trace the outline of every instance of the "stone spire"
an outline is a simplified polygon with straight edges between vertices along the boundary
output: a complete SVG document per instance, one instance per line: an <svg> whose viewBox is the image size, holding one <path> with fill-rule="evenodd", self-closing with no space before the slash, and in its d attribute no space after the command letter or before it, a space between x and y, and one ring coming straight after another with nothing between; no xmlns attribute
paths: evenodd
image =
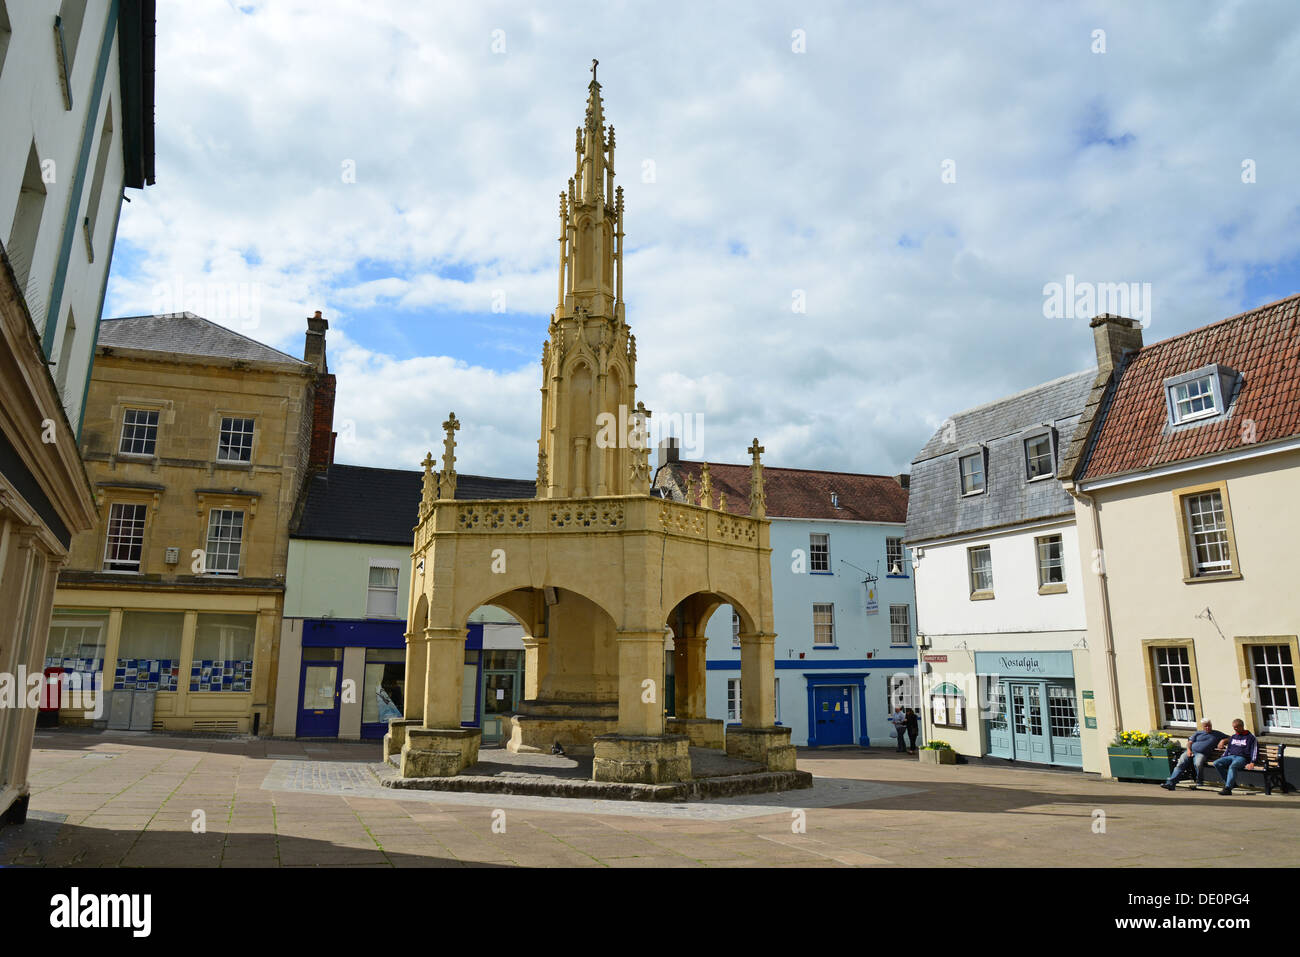
<svg viewBox="0 0 1300 957"><path fill-rule="evenodd" d="M627 495L642 484L642 470L628 432L636 411L635 349L622 302L623 194L614 184L615 133L605 124L604 106L593 60L583 124L576 129L574 167L558 203L559 224L557 298L542 356L542 410L539 443L538 497L573 498Z"/></svg>
<svg viewBox="0 0 1300 957"><path fill-rule="evenodd" d="M757 437L755 437L749 449L752 457L750 481L750 513L753 518L765 518L765 492L763 474L763 469L760 459L761 453L765 451L765 447L759 446Z"/></svg>
<svg viewBox="0 0 1300 957"><path fill-rule="evenodd" d="M433 471L434 460L430 451L422 462L424 472L422 482L422 498L419 515L421 520L431 511L438 496L438 478Z"/></svg>
<svg viewBox="0 0 1300 957"><path fill-rule="evenodd" d="M444 449L442 460L443 467L439 484L439 497L443 499L455 499L457 476L455 469L455 432L460 429L461 425L452 411L442 426L445 430Z"/></svg>

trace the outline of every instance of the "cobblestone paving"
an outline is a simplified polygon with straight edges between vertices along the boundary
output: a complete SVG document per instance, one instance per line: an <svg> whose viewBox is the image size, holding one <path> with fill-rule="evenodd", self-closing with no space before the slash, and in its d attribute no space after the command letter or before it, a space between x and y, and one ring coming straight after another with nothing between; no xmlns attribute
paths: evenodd
<svg viewBox="0 0 1300 957"><path fill-rule="evenodd" d="M33 791L28 825L0 829L0 864L43 866L341 867L582 866L618 867L875 866L1295 866L1300 863L1300 841L1295 824L1300 796L1180 791L1172 794L1153 785L1105 781L1078 773L971 765L932 767L885 749L800 753L800 766L818 777L812 790L664 806L573 799L393 791L381 787L377 745L58 731L38 731L31 773Z"/></svg>

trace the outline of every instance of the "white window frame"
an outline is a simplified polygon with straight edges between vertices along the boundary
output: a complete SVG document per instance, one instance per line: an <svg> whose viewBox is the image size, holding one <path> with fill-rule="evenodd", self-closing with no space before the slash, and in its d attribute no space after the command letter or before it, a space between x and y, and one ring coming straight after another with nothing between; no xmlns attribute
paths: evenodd
<svg viewBox="0 0 1300 957"><path fill-rule="evenodd" d="M886 537L886 573L888 577L907 577L905 551L902 537ZM893 544L897 546L897 564L899 571L896 575L892 570L894 566L892 559Z"/></svg>
<svg viewBox="0 0 1300 957"><path fill-rule="evenodd" d="M968 581L971 595L982 594L993 594L994 584L992 565L991 545L985 544L967 548L968 564ZM987 588L977 587L976 575L975 552L986 552L988 556L987 567Z"/></svg>
<svg viewBox="0 0 1300 957"><path fill-rule="evenodd" d="M891 604L889 607L890 611L891 647L910 647L912 643L910 609L909 604ZM898 641L896 637L896 629L901 625L906 636L904 641ZM902 621L897 620L900 610Z"/></svg>
<svg viewBox="0 0 1300 957"><path fill-rule="evenodd" d="M385 559L370 559L367 566L366 598L365 615L366 619L380 619L391 620L399 617L400 579L400 565L396 561ZM371 610L372 595L377 592L382 593L386 596L391 594L393 610L391 614L378 613ZM391 570L396 572L393 586L389 588L385 586L376 586L372 580L372 574L375 569Z"/></svg>
<svg viewBox="0 0 1300 957"><path fill-rule="evenodd" d="M1030 482L1051 478L1055 476L1055 446L1051 432L1042 432L1026 437L1023 441L1026 480ZM1033 471L1035 462L1040 460L1044 456L1031 454L1031 444L1040 442L1046 443L1047 470L1036 473Z"/></svg>
<svg viewBox="0 0 1300 957"><path fill-rule="evenodd" d="M743 714L741 682L741 678L728 678L727 683L727 721L741 722Z"/></svg>
<svg viewBox="0 0 1300 957"><path fill-rule="evenodd" d="M1215 420L1226 415L1238 378L1237 373L1225 366L1213 363L1165 379L1163 383L1167 408L1167 428L1174 429ZM1208 399L1209 405L1192 411L1183 411L1182 407L1192 405ZM1204 390L1192 395L1192 388L1200 385Z"/></svg>
<svg viewBox="0 0 1300 957"><path fill-rule="evenodd" d="M115 502L110 505L108 522L106 528L105 544L102 571L111 574L141 574L144 562L144 537L148 516L147 505L128 502ZM120 535L115 538L113 533L114 517L118 510L127 508L140 510L129 520L133 527L138 522L138 540L133 536L128 546L139 545L140 557L134 562L135 568L110 568L109 565L130 565L130 561L116 560L109 558L116 540L119 545L125 540ZM118 521L123 521L119 516Z"/></svg>
<svg viewBox="0 0 1300 957"><path fill-rule="evenodd" d="M1297 663L1292 657L1290 644L1278 642L1246 644L1247 663L1257 694L1258 719L1266 734L1300 734L1300 696L1297 692L1296 673ZM1290 724L1278 724L1269 721L1270 714L1275 717L1279 711L1287 711ZM1279 695L1289 699L1285 707L1278 707L1276 702ZM1256 661L1255 653L1258 649L1263 651L1265 660L1262 664ZM1281 694L1270 692L1270 704L1265 705L1265 689L1273 689ZM1280 681L1270 680L1269 669L1278 671ZM1291 679L1289 684L1285 681L1285 669L1290 669ZM1283 653L1292 661L1281 661ZM1276 660L1270 660L1270 652L1274 653Z"/></svg>
<svg viewBox="0 0 1300 957"><path fill-rule="evenodd" d="M741 624L738 612L733 610L731 622L732 630L732 648L739 648L741 644L740 637Z"/></svg>
<svg viewBox="0 0 1300 957"><path fill-rule="evenodd" d="M157 456L158 439L160 430L161 410L154 408L145 408L130 406L123 409L122 426L119 434L118 455L140 458L152 458ZM124 447L127 442L127 428L135 429L152 429L151 450L146 452L128 450ZM127 418L133 413L142 414L153 417L152 423L127 422ZM135 444L137 437L133 430L132 443Z"/></svg>
<svg viewBox="0 0 1300 957"><path fill-rule="evenodd" d="M1157 645L1148 650L1153 656L1152 664L1158 711L1157 719L1161 727L1182 728L1196 728L1196 705L1195 686L1190 649L1184 645ZM1166 694L1166 687L1186 688L1189 700L1185 702L1170 701ZM1165 681L1166 674L1173 668L1186 669L1187 681ZM1174 707L1186 708L1187 714L1186 719L1174 719L1169 716ZM1184 660L1171 663L1167 659L1172 653L1179 653Z"/></svg>
<svg viewBox="0 0 1300 957"><path fill-rule="evenodd" d="M1234 570L1226 507L1221 492L1215 488L1207 491L1182 495L1181 502L1188 543L1190 567L1194 578L1233 574ZM1198 556L1198 542L1207 546L1218 546L1226 557L1222 561L1202 563ZM1217 508L1212 508L1209 513L1192 511L1194 502L1211 498L1217 501ZM1219 522L1211 526L1204 526L1198 531L1195 521L1198 515L1203 517L1207 514L1218 515Z"/></svg>
<svg viewBox="0 0 1300 957"><path fill-rule="evenodd" d="M247 527L246 513L243 509L219 507L209 509L209 522L205 538L204 569L205 575L220 577L239 577L242 557L243 534ZM233 515L239 515L239 537L235 539L227 538L213 540L214 522L218 513ZM233 542L235 546L233 553L235 566L233 570L227 569L216 570L213 566L213 542L220 544ZM235 528L232 524L224 527Z"/></svg>
<svg viewBox="0 0 1300 957"><path fill-rule="evenodd" d="M831 570L830 558L829 533L809 533L809 562L808 566L810 574L829 574ZM817 568L817 561L819 557L823 559L825 567Z"/></svg>
<svg viewBox="0 0 1300 957"><path fill-rule="evenodd" d="M836 647L834 603L813 603L813 648L831 648ZM818 626L829 627L829 641L823 642L818 640ZM829 615L829 622L818 622L818 614Z"/></svg>
<svg viewBox="0 0 1300 957"><path fill-rule="evenodd" d="M982 494L987 491L987 465L985 451L981 448L969 453L958 455L960 489L962 496ZM977 459L979 466L979 487L968 487L968 474L964 463L972 459ZM975 474L972 470L971 477Z"/></svg>
<svg viewBox="0 0 1300 957"><path fill-rule="evenodd" d="M222 415L219 425L218 445L216 461L220 463L239 464L251 464L256 433L256 420L252 416ZM232 436L248 436L247 450L248 458L237 458L223 457L223 449L231 447L225 438L228 433ZM248 431L233 429L236 423L247 423L249 427ZM231 423L231 429L226 428L227 423ZM238 449L243 450L242 442Z"/></svg>
<svg viewBox="0 0 1300 957"><path fill-rule="evenodd" d="M1054 585L1064 585L1064 555L1063 536L1058 533L1053 535L1039 536L1034 539L1038 580L1039 588ZM1055 538L1058 551L1058 557L1056 562L1053 566L1049 555L1045 565L1043 548ZM1045 577L1044 571L1053 567L1058 568L1060 576L1059 581L1052 581Z"/></svg>

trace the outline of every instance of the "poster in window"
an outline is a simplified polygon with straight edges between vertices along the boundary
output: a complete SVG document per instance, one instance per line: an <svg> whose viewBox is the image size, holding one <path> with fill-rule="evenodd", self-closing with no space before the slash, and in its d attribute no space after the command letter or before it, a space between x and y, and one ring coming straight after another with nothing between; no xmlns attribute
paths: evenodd
<svg viewBox="0 0 1300 957"><path fill-rule="evenodd" d="M932 695L932 711L934 724L939 725L947 725L947 717L946 698L942 695Z"/></svg>
<svg viewBox="0 0 1300 957"><path fill-rule="evenodd" d="M952 698L952 724L955 726L961 726L964 724L962 711L963 703L960 695Z"/></svg>

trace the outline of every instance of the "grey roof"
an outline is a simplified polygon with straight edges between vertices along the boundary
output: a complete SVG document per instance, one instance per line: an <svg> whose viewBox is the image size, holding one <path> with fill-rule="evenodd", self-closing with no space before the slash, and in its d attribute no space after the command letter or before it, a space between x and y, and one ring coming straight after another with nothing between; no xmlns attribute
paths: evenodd
<svg viewBox="0 0 1300 957"><path fill-rule="evenodd" d="M232 359L287 365L307 369L311 367L303 361L189 312L117 318L102 320L96 346L159 352L192 357Z"/></svg>
<svg viewBox="0 0 1300 957"><path fill-rule="evenodd" d="M389 544L411 546L422 492L422 470L400 470L333 464L328 470L311 478L304 507L297 526L291 533L292 538ZM460 500L522 499L535 497L536 481L458 474L455 499Z"/></svg>
<svg viewBox="0 0 1300 957"><path fill-rule="evenodd" d="M1055 431L1055 464L1057 468L1072 437L1097 373L1088 369L955 414L927 442L912 464L905 540L922 541L1073 514L1073 501L1057 479L1027 481L1023 439L1033 429L1048 425ZM965 497L961 494L959 457L982 446L987 449L986 492Z"/></svg>

